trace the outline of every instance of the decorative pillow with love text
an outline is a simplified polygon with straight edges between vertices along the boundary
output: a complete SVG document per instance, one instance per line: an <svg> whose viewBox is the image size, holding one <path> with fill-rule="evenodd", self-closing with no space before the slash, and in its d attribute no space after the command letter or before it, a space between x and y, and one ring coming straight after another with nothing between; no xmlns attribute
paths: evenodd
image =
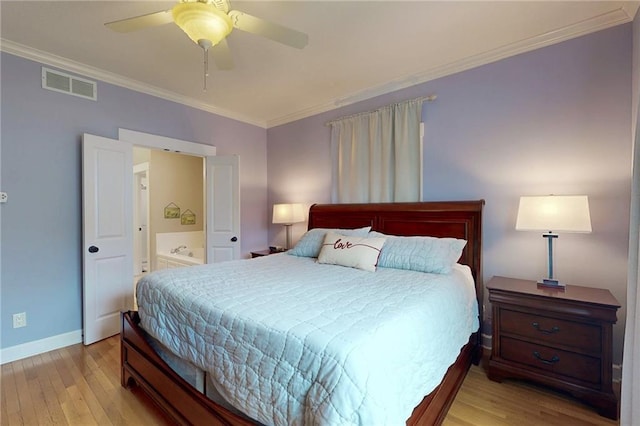
<svg viewBox="0 0 640 426"><path fill-rule="evenodd" d="M320 252L325 237L328 232L336 232L345 235L352 236L367 237L371 228L371 226L354 229L341 229L315 228L308 231L303 235L294 248L288 251L288 254L303 257L312 257L317 258Z"/></svg>
<svg viewBox="0 0 640 426"><path fill-rule="evenodd" d="M368 271L375 271L379 256L382 248L385 242L385 238L371 238L341 235L333 232L328 232L325 237L322 247L318 256L318 263L339 265L356 268Z"/></svg>

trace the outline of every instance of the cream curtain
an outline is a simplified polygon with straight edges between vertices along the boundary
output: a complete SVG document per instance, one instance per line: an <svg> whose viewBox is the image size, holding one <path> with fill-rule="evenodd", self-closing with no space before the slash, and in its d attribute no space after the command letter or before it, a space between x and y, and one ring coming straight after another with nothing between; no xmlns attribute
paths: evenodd
<svg viewBox="0 0 640 426"><path fill-rule="evenodd" d="M630 426L640 424L640 294L639 290L640 276L640 152L640 106L636 120L636 127L632 184L629 259L627 298L627 309L623 359L621 405L621 426Z"/></svg>
<svg viewBox="0 0 640 426"><path fill-rule="evenodd" d="M332 202L337 203L353 203L419 201L421 196L422 164L420 126L423 97L381 108L375 111L354 115L330 122L331 129L332 169Z"/></svg>

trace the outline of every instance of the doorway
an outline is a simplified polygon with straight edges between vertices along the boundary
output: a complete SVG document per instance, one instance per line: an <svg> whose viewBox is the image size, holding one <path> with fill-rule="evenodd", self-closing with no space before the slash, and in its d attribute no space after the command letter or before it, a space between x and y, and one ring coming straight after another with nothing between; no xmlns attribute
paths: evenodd
<svg viewBox="0 0 640 426"><path fill-rule="evenodd" d="M206 173L202 176L202 168L198 172L205 182L203 191L206 195L206 213L202 211L202 222L206 230L206 255L207 263L240 258L239 159L238 155L216 156L216 147L123 129L119 129L119 140L83 133L82 147L83 273L83 343L87 345L118 333L121 325L121 312L132 307L132 278L134 274L133 255L133 146L140 146L162 151L187 153L197 157L206 164ZM153 187L153 168L148 169L148 188ZM149 203L149 215L162 211ZM148 229L151 240L154 234ZM153 265L152 252L149 257Z"/></svg>
<svg viewBox="0 0 640 426"><path fill-rule="evenodd" d="M165 268L206 263L206 240L204 223L206 218L205 171L204 156L190 155L145 147L133 146L133 171L134 221L133 225L134 295L137 282L146 273Z"/></svg>

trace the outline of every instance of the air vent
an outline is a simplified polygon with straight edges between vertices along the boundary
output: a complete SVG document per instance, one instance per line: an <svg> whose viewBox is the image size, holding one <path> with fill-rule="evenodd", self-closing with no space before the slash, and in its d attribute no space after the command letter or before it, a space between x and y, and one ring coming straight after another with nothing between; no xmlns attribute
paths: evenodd
<svg viewBox="0 0 640 426"><path fill-rule="evenodd" d="M74 76L55 70L42 67L42 87L51 90L93 100L97 100L97 87L96 82Z"/></svg>

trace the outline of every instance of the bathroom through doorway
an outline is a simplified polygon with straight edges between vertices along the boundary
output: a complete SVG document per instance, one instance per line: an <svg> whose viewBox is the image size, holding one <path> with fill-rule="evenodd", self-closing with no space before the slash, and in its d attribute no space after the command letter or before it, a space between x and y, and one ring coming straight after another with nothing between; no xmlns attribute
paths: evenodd
<svg viewBox="0 0 640 426"><path fill-rule="evenodd" d="M133 191L134 199L133 226L134 294L135 285L142 275L152 271L174 267L205 263L206 255L206 237L205 233L206 205L205 176L206 166L204 157L142 147L133 146Z"/></svg>

